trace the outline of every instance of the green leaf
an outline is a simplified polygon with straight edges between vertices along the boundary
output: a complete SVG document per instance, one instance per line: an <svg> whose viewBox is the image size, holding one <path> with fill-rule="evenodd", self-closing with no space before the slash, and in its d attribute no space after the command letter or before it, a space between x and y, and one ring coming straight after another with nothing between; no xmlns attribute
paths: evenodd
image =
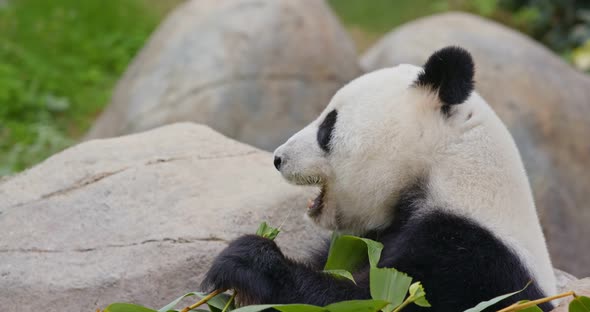
<svg viewBox="0 0 590 312"><path fill-rule="evenodd" d="M383 248L383 244L380 243L369 239L361 238L362 241L366 243L367 248L369 261L370 265L372 268L376 268L378 263L380 259Z"/></svg>
<svg viewBox="0 0 590 312"><path fill-rule="evenodd" d="M210 299L207 303L211 312L221 312L231 297L230 295L223 293L220 294ZM235 309L233 303L231 303L229 308L231 310ZM199 296L203 297L207 295L199 292Z"/></svg>
<svg viewBox="0 0 590 312"><path fill-rule="evenodd" d="M355 271L368 259L367 252L367 248L365 243L356 237L343 235L335 237L332 242L324 269L325 270L345 270L350 272Z"/></svg>
<svg viewBox="0 0 590 312"><path fill-rule="evenodd" d="M380 258L383 247L381 243L371 240L348 235L334 235L324 270L345 270L351 272L355 271L368 259L371 266L375 268Z"/></svg>
<svg viewBox="0 0 590 312"><path fill-rule="evenodd" d="M232 311L233 312L256 312L265 310L271 308L273 308L282 312L375 312L379 311L389 303L386 301L369 299L371 300L358 300L344 301L328 305L324 307L304 304L279 304L275 305L271 304L261 305L253 305L242 307Z"/></svg>
<svg viewBox="0 0 590 312"><path fill-rule="evenodd" d="M385 300L390 303L383 311L391 311L402 303L409 289L412 278L407 275L392 268L370 268L370 286L371 298L379 300Z"/></svg>
<svg viewBox="0 0 590 312"><path fill-rule="evenodd" d="M420 282L416 282L411 285L410 284L409 290L410 296L409 301L414 303L419 306L424 307L431 307L430 303L426 300L426 294L422 285Z"/></svg>
<svg viewBox="0 0 590 312"><path fill-rule="evenodd" d="M211 312L220 312L225 306L230 297L228 294L222 293L210 299L207 303ZM193 296L197 296L202 298L208 295L208 294L200 292L190 292L176 299L160 309L156 312L164 312L173 311L174 307L183 299L187 297ZM231 305L229 309L233 309L233 305ZM195 309L190 311L196 311Z"/></svg>
<svg viewBox="0 0 590 312"><path fill-rule="evenodd" d="M585 296L576 296L570 303L568 309L569 312L590 312L590 298Z"/></svg>
<svg viewBox="0 0 590 312"><path fill-rule="evenodd" d="M465 312L480 312L489 307L505 299L521 292L527 288L530 284L532 282L528 282L523 289L510 293L499 296L494 298L487 301L480 302L479 304L474 307L464 311Z"/></svg>
<svg viewBox="0 0 590 312"><path fill-rule="evenodd" d="M201 294L196 292L190 292L176 299L165 306L159 309L157 312L167 312L173 309L181 300L187 297L194 296L196 295L201 296Z"/></svg>
<svg viewBox="0 0 590 312"><path fill-rule="evenodd" d="M389 304L389 302L382 300L356 300L346 301L330 304L324 308L331 312L375 312L379 311Z"/></svg>
<svg viewBox="0 0 590 312"><path fill-rule="evenodd" d="M338 278L345 278L352 281L352 282L356 284L356 282L354 279L354 278L351 273L345 270L324 270L323 272L330 274Z"/></svg>
<svg viewBox="0 0 590 312"><path fill-rule="evenodd" d="M257 230L256 235L257 235L273 240L277 237L280 232L280 230L276 228L270 227L266 222L262 222Z"/></svg>
<svg viewBox="0 0 590 312"><path fill-rule="evenodd" d="M322 307L312 305L300 304L280 304L276 305L272 304L266 304L262 305L252 305L241 307L232 311L233 312L256 312L266 310L266 309L273 308L283 312L326 312L327 310Z"/></svg>
<svg viewBox="0 0 590 312"><path fill-rule="evenodd" d="M536 305L523 309L517 311L521 312L544 312ZM522 301L518 301L517 304L523 304L528 302L531 300L520 300Z"/></svg>
<svg viewBox="0 0 590 312"><path fill-rule="evenodd" d="M110 305L103 311L106 312L156 312L156 310L151 309L141 306L133 304L125 303L114 303Z"/></svg>

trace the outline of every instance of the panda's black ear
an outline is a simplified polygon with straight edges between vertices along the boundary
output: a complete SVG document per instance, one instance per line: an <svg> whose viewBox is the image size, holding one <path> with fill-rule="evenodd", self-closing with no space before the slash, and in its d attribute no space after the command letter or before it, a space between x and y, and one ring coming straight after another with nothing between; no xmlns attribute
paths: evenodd
<svg viewBox="0 0 590 312"><path fill-rule="evenodd" d="M474 64L471 55L464 49L459 47L451 46L437 51L429 57L424 66L424 71L419 74L416 82L416 86L430 88L433 92L438 92L438 96L443 104L442 110L446 113L450 111L450 106L463 103L469 97L473 90L474 86Z"/></svg>

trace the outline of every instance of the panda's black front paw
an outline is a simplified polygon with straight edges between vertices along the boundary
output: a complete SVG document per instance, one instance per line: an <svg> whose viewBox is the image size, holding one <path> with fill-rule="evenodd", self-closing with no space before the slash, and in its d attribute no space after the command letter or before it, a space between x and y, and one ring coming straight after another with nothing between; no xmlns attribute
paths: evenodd
<svg viewBox="0 0 590 312"><path fill-rule="evenodd" d="M255 235L245 235L231 242L228 247L221 252L214 261L201 286L205 290L211 291L215 289L235 289L241 297L250 303L271 303L274 284L278 281L285 281L289 275L288 262L274 241Z"/></svg>

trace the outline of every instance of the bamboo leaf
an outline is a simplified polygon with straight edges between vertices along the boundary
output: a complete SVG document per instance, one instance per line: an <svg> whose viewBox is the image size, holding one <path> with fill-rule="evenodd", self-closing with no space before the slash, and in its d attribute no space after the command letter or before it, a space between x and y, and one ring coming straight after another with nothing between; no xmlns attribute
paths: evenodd
<svg viewBox="0 0 590 312"><path fill-rule="evenodd" d="M384 300L391 303L382 310L384 311L391 311L403 302L411 283L412 278L407 275L392 268L370 268L370 290L372 298L378 300Z"/></svg>
<svg viewBox="0 0 590 312"><path fill-rule="evenodd" d="M344 278L349 280L356 284L356 282L354 279L354 278L351 273L345 270L324 270L323 272L330 274L338 278Z"/></svg>
<svg viewBox="0 0 590 312"><path fill-rule="evenodd" d="M366 244L370 266L372 268L376 268L378 263L380 259L383 248L383 244L380 243L369 239L361 238L360 239Z"/></svg>
<svg viewBox="0 0 590 312"><path fill-rule="evenodd" d="M233 312L256 312L261 311L272 308L284 312L326 312L327 310L322 307L312 305L300 304L288 304L290 305L280 304L277 305L273 304L265 304L263 305L252 305L241 307L232 311Z"/></svg>
<svg viewBox="0 0 590 312"><path fill-rule="evenodd" d="M422 285L420 282L418 282L411 284L409 288L410 298L410 302L412 302L419 306L424 307L431 307L430 303L426 300L426 294Z"/></svg>
<svg viewBox="0 0 590 312"><path fill-rule="evenodd" d="M324 270L345 270L351 272L355 271L368 259L371 266L375 268L380 258L383 247L381 243L367 239L357 237L348 235L334 235Z"/></svg>
<svg viewBox="0 0 590 312"><path fill-rule="evenodd" d="M345 301L332 304L325 307L329 312L375 312L379 311L390 303L383 300L372 300L357 300Z"/></svg>
<svg viewBox="0 0 590 312"><path fill-rule="evenodd" d="M543 312L542 308L541 310L536 304L535 306L533 306L519 310L516 311L523 312ZM529 300L523 300L518 302L518 304L520 304L525 303L531 301Z"/></svg>
<svg viewBox="0 0 590 312"><path fill-rule="evenodd" d="M272 308L282 312L378 312L389 303L383 300L375 300L371 299L369 300L358 300L344 301L328 305L324 307L304 304L279 304L275 305L271 304L261 305L253 305L242 307L232 311L233 312L257 312Z"/></svg>
<svg viewBox="0 0 590 312"><path fill-rule="evenodd" d="M329 251L328 258L325 265L324 270L345 270L351 272L355 271L368 259L367 248L364 242L351 236L342 235L337 237L333 240Z"/></svg>
<svg viewBox="0 0 590 312"><path fill-rule="evenodd" d="M212 298L208 301L207 300L207 304L211 312L221 312L231 297L230 295L223 293L220 294ZM232 310L234 309L234 305L232 304L231 303L229 309ZM202 297L206 296L206 294L202 293L197 293Z"/></svg>
<svg viewBox="0 0 590 312"><path fill-rule="evenodd" d="M280 232L281 231L277 228L270 227L266 222L262 222L257 230L256 235L257 235L273 240L277 237Z"/></svg>
<svg viewBox="0 0 590 312"><path fill-rule="evenodd" d="M133 304L125 303L114 303L110 305L103 311L106 312L156 312L156 310L151 309L141 306Z"/></svg>
<svg viewBox="0 0 590 312"><path fill-rule="evenodd" d="M487 301L480 302L479 304L474 307L464 311L465 312L480 312L489 307L505 299L521 292L527 288L530 284L532 282L528 282L523 289L510 293L499 296L494 298Z"/></svg>
<svg viewBox="0 0 590 312"><path fill-rule="evenodd" d="M174 307L183 299L187 297L198 295L201 296L199 293L195 292L190 292L176 299L165 306L156 311L159 312L167 312L173 310Z"/></svg>
<svg viewBox="0 0 590 312"><path fill-rule="evenodd" d="M211 312L220 312L225 306L230 297L228 294L222 293L210 299L207 303ZM203 298L207 296L208 294L200 292L190 292L176 299L160 309L156 312L162 312L175 311L174 308L181 300L187 297L196 296ZM229 307L233 310L233 305Z"/></svg>
<svg viewBox="0 0 590 312"><path fill-rule="evenodd" d="M576 296L570 303L568 307L568 311L571 312L590 312L590 298L585 296Z"/></svg>

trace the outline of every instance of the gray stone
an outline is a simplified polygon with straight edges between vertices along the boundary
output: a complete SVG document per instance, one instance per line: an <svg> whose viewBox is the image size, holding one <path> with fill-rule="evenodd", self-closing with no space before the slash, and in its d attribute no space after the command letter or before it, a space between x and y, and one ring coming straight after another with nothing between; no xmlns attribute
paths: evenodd
<svg viewBox="0 0 590 312"><path fill-rule="evenodd" d="M568 291L569 284L578 279L574 276L566 272L555 268L554 271L555 273L557 290L559 293Z"/></svg>
<svg viewBox="0 0 590 312"><path fill-rule="evenodd" d="M225 0L207 1L189 0L172 12L134 61L117 86L110 104L87 135L88 138L110 137L136 132L179 121L192 121L205 124L228 136L266 150L272 150L316 117L321 112L337 89L360 73L354 44L324 1L254 0Z"/></svg>
<svg viewBox="0 0 590 312"><path fill-rule="evenodd" d="M581 279L575 279L569 282L561 292L574 291L576 295L580 295L583 296L590 297L590 278L585 278ZM568 312L568 305L573 299L572 295L567 297L559 300L558 306L551 312Z"/></svg>
<svg viewBox="0 0 590 312"><path fill-rule="evenodd" d="M420 19L404 25L388 34L362 57L362 67L368 71L401 63L422 64L433 51L448 45L458 45L467 49L473 54L476 64L476 88L491 105L508 126L518 145L528 172L552 256L555 265L579 276L590 276L590 252L588 240L590 236L590 179L587 172L590 167L590 140L586 139L590 131L590 77L575 70L546 48L523 35L493 22L466 13L448 13Z"/></svg>
<svg viewBox="0 0 590 312"><path fill-rule="evenodd" d="M112 302L134 302L158 308L187 292L197 290L203 274L216 254L232 239L242 234L254 233L259 223L264 220L275 226L282 224L282 232L277 239L278 244L291 256L300 257L313 242L319 242L318 236L327 235L303 220L307 200L313 190L287 184L273 167L271 154L229 139L204 126L184 123L165 127L139 134L112 139L89 141L63 151L30 170L0 182L0 307L6 312L51 311L94 311Z"/></svg>

